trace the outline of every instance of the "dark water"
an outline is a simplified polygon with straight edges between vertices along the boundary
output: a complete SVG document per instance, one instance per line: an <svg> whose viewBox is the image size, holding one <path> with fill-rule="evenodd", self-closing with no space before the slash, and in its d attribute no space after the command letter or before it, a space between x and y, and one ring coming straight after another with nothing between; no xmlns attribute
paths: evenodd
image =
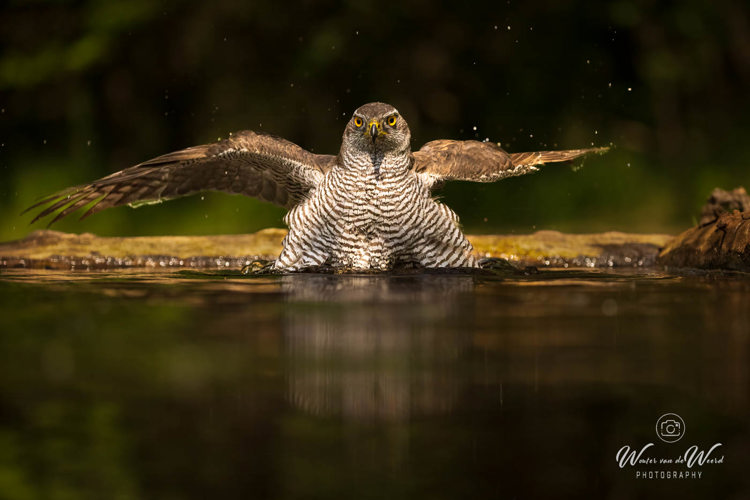
<svg viewBox="0 0 750 500"><path fill-rule="evenodd" d="M750 447L750 278L736 275L665 276L661 274L542 271L539 275L479 276L455 275L242 277L235 273L37 272L7 270L0 277L0 498L749 498L750 481L746 472ZM615 455L625 445L638 449L653 442L642 458L676 458L694 445L720 459L721 463L618 466ZM685 426L683 439L670 445L656 436L656 420L669 411L682 417ZM700 478L642 479L635 474L666 473L700 472Z"/></svg>

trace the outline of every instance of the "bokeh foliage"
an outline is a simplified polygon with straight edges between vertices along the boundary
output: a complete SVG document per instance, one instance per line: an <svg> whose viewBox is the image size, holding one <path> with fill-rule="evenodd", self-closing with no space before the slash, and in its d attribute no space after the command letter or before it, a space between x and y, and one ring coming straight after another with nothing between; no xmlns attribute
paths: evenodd
<svg viewBox="0 0 750 500"><path fill-rule="evenodd" d="M415 147L434 138L490 138L512 151L612 144L615 148L608 156L591 159L582 170L554 167L536 175L491 185L451 185L441 194L472 232L525 232L543 228L581 232L605 230L674 231L690 225L711 188L750 184L745 136L749 132L750 34L748 7L741 2L658 2L623 0L593 4L579 0L479 4L456 2L441 6L431 2L297 2L281 10L276 2L146 0L80 1L43 0L6 2L0 15L0 207L6 215L0 225L0 240L26 235L31 217L16 215L38 197L72 184L85 182L168 151L225 137L229 132L249 128L274 133L318 152L336 152L344 124L355 107L379 99L397 105L412 126ZM210 194L151 207L112 209L80 223L73 219L55 225L57 229L106 235L231 233L282 225L283 210L251 199Z"/></svg>

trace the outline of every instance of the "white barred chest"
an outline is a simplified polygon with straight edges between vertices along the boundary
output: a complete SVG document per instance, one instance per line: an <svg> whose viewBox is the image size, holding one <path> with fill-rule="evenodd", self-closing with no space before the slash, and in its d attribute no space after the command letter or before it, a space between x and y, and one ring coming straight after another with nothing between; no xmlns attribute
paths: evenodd
<svg viewBox="0 0 750 500"><path fill-rule="evenodd" d="M457 217L449 208L432 200L429 190L407 166L396 168L387 164L378 171L372 168L347 168L337 166L327 173L322 183L312 191L309 198L290 212L285 220L291 229L284 242L284 249L276 264L277 268L295 270L313 266L328 265L352 269L389 269L398 263L411 262L428 267L475 266L471 246L459 229Z"/></svg>
<svg viewBox="0 0 750 500"><path fill-rule="evenodd" d="M325 239L330 252L331 260L337 265L362 269L387 269L400 260L408 260L410 244L418 230L425 201L430 201L428 194L416 177L410 171L395 174L381 171L378 176L373 172L349 172L342 170L330 174L316 195L320 199L317 205L325 222Z"/></svg>

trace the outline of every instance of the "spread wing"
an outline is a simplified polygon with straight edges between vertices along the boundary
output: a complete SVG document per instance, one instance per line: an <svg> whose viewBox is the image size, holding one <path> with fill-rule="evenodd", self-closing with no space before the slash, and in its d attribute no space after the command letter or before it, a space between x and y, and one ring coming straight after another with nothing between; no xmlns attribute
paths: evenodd
<svg viewBox="0 0 750 500"><path fill-rule="evenodd" d="M523 175L538 171L538 166L546 163L570 161L590 153L605 153L609 148L594 148L570 150L529 152L509 154L494 143L474 141L436 140L427 143L419 150L412 153L415 171L430 187L447 180L461 180L479 182L493 182L508 177Z"/></svg>
<svg viewBox="0 0 750 500"><path fill-rule="evenodd" d="M166 200L205 191L218 191L255 197L289 208L300 202L322 179L324 175L336 162L336 156L314 154L288 141L274 136L244 130L225 140L215 143L192 147L160 156L90 183L70 188L42 199L27 210L47 205L31 222L60 210L50 224L93 202L81 219L107 208L128 204L136 205Z"/></svg>

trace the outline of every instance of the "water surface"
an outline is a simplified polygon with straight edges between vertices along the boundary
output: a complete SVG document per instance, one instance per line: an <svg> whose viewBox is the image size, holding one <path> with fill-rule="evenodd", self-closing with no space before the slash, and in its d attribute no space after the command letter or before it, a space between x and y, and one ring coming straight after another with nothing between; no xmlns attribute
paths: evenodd
<svg viewBox="0 0 750 500"><path fill-rule="evenodd" d="M236 272L146 271L84 272L2 270L0 282L0 498L500 498L746 498L750 491L745 471L750 447L750 279L742 275L706 274L675 276L646 271L545 271L527 275L303 275L246 277ZM623 445L639 448L650 442L652 456L676 456L693 444L705 449L720 441L723 463L703 465L700 479L640 479L635 472L666 469L687 470L684 465L619 467L614 457ZM686 425L685 437L675 445L661 442L654 431L657 418L668 411L681 415Z"/></svg>

